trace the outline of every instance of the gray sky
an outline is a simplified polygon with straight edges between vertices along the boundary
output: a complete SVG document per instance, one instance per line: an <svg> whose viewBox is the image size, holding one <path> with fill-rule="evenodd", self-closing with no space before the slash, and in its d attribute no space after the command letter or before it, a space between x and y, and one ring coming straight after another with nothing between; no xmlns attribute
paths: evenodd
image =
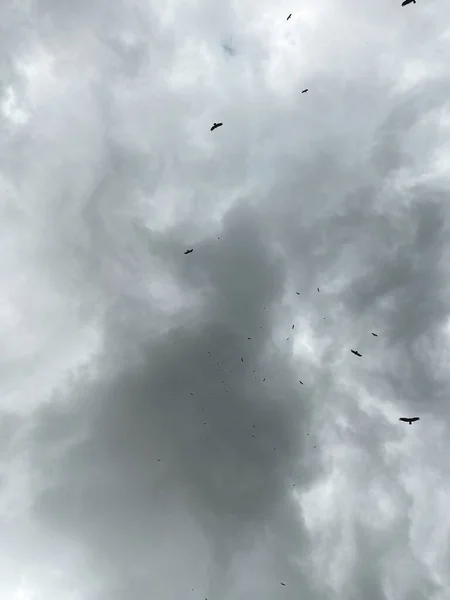
<svg viewBox="0 0 450 600"><path fill-rule="evenodd" d="M31 0L21 3L4 0L0 27L1 351L0 414L0 597L15 600L386 600L446 600L450 597L449 266L450 4L429 0L402 8L400 0L316 0L303 9L283 1L197 2L142 0ZM418 414L422 419L410 427L397 419ZM214 120L225 124L211 134Z"/></svg>

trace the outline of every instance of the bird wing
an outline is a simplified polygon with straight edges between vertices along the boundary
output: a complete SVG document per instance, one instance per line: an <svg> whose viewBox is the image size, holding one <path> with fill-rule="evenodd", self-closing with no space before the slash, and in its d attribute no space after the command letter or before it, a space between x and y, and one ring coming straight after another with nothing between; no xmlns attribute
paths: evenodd
<svg viewBox="0 0 450 600"><path fill-rule="evenodd" d="M418 417L413 417L415 418L411 418L410 421L413 422L420 420L420 418Z"/></svg>
<svg viewBox="0 0 450 600"><path fill-rule="evenodd" d="M399 421L405 422L409 422L409 419L407 418L402 417L398 419L400 420Z"/></svg>

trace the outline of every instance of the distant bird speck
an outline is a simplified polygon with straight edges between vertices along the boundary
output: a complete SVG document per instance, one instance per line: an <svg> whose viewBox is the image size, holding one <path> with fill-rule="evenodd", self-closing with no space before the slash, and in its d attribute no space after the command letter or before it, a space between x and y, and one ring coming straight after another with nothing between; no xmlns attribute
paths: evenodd
<svg viewBox="0 0 450 600"><path fill-rule="evenodd" d="M300 293L298 292L295 293L298 295L300 295Z"/></svg>
<svg viewBox="0 0 450 600"><path fill-rule="evenodd" d="M353 350L352 348L351 352L357 356L359 357L363 356L356 350Z"/></svg>
<svg viewBox="0 0 450 600"><path fill-rule="evenodd" d="M320 290L321 289L317 288L317 291L320 292Z"/></svg>
<svg viewBox="0 0 450 600"><path fill-rule="evenodd" d="M249 337L248 336L247 340L251 340L253 338Z"/></svg>
<svg viewBox="0 0 450 600"><path fill-rule="evenodd" d="M378 334L372 332L372 336L377 337L378 337Z"/></svg>
<svg viewBox="0 0 450 600"><path fill-rule="evenodd" d="M279 583L283 586L286 586L286 584L282 582Z"/></svg>
<svg viewBox="0 0 450 600"><path fill-rule="evenodd" d="M193 252L193 249L189 249L185 251L184 254L187 255Z"/></svg>
<svg viewBox="0 0 450 600"><path fill-rule="evenodd" d="M401 5L401 6L405 6L411 3L416 3L416 0L404 0Z"/></svg>
<svg viewBox="0 0 450 600"><path fill-rule="evenodd" d="M219 127L220 127L224 124L222 123L214 123L212 127L211 126L210 131L213 131Z"/></svg>
<svg viewBox="0 0 450 600"><path fill-rule="evenodd" d="M403 417L398 419L403 422L407 422L411 425L412 423L417 421L421 419L419 417L407 418Z"/></svg>
<svg viewBox="0 0 450 600"><path fill-rule="evenodd" d="M302 381L300 379L299 382L301 385L304 385Z"/></svg>
<svg viewBox="0 0 450 600"><path fill-rule="evenodd" d="M286 20L289 20L292 16L292 14L289 14L289 15Z"/></svg>
<svg viewBox="0 0 450 600"><path fill-rule="evenodd" d="M309 92L308 91L308 88L304 88L306 89L302 90L302 94L305 93Z"/></svg>
<svg viewBox="0 0 450 600"><path fill-rule="evenodd" d="M294 329L295 325L294 323L292 326L292 331Z"/></svg>
<svg viewBox="0 0 450 600"><path fill-rule="evenodd" d="M241 361L243 364L244 360L241 356Z"/></svg>
<svg viewBox="0 0 450 600"><path fill-rule="evenodd" d="M224 52L230 56L234 56L236 54L236 50L234 48L230 43L224 42L222 45Z"/></svg>

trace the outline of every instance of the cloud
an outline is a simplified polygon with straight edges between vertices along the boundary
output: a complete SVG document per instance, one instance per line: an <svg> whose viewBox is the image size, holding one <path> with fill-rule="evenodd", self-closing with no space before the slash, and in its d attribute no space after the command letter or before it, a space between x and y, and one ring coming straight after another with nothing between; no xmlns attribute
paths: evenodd
<svg viewBox="0 0 450 600"><path fill-rule="evenodd" d="M204 4L122 2L69 4L37 1L29 5L34 19L8 6L9 33L1 42L6 57L2 93L2 340L2 492L0 534L12 544L0 575L5 597L72 598L75 591L92 600L181 596L227 600L306 597L319 600L340 596L378 600L448 597L448 462L447 291L448 186L441 170L446 151L448 80L444 70L448 39L442 26L449 9L414 6L408 11L387 2L363 4L348 0L338 9L326 0L285 20L289 6L223 3L213 8ZM422 420L410 427L398 423L398 416L419 413ZM230 39L236 52L231 58L223 49ZM213 120L224 121L224 126L211 134Z"/></svg>

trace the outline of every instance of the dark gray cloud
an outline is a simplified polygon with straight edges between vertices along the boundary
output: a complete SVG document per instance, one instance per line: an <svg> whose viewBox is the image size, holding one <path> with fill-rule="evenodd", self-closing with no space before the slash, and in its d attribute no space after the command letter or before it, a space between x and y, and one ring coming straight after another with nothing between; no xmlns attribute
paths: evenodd
<svg viewBox="0 0 450 600"><path fill-rule="evenodd" d="M195 285L205 298L200 311L185 327L144 339L119 318L130 306L118 302L107 319L105 345L110 350L99 362L100 379L83 386L77 382L70 396L70 405L58 414L48 409L37 420L35 450L45 474L49 466L46 447L54 447L56 434L67 440L71 430L84 429L86 437L59 458L55 482L36 502L37 513L52 524L56 520L60 529L86 543L92 553L117 566L119 562L126 578L139 556L152 552L155 536L161 536L181 510L186 510L208 541L213 563L209 577L200 584L216 596L225 594L226 574L236 551L252 551L264 542L266 528L275 520L290 514L295 523L295 508L290 495L294 483L301 486L309 477L297 467L309 418L309 407L289 367L288 352L273 356L270 340L271 316L283 289L284 269L264 241L255 211L238 206L229 216L220 235L224 248L218 251L218 239L197 249L191 258L178 253L178 279L187 286ZM183 559L174 548L174 563ZM111 531L107 523L117 523ZM191 585L186 575L185 586Z"/></svg>
<svg viewBox="0 0 450 600"><path fill-rule="evenodd" d="M69 598L73 590L92 600L159 597L219 600L294 598L443 599L449 596L447 497L449 493L447 327L450 294L447 289L448 186L442 174L447 148L446 8L347 1L339 7L325 1L284 21L290 11L280 6L152 4L124 2L56 3L45 0L31 3L27 15L8 5L8 36L1 38L5 53L2 124L3 256L2 374L0 535L11 542L11 551L0 563L0 590L6 597ZM399 415L418 413L422 420L410 427L398 423ZM211 134L209 127L217 119L225 125Z"/></svg>

